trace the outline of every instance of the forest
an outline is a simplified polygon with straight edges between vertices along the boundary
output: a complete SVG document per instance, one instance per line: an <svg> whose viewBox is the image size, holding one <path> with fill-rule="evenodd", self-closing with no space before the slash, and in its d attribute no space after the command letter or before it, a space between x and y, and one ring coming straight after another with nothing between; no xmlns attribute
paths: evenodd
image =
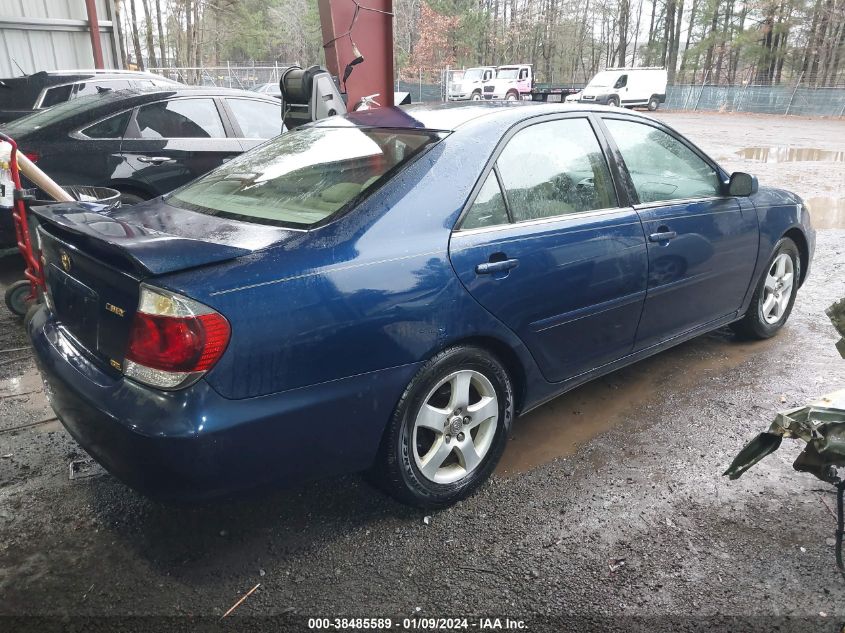
<svg viewBox="0 0 845 633"><path fill-rule="evenodd" d="M394 0L394 53L398 79L437 78L443 69L510 63L533 63L540 82L583 83L603 68L625 66L655 66L667 68L670 83L762 85L795 84L812 87L843 86L845 78L845 0ZM125 59L141 67L203 67L247 63L308 65L323 62L320 25L316 0L115 0L119 39Z"/></svg>

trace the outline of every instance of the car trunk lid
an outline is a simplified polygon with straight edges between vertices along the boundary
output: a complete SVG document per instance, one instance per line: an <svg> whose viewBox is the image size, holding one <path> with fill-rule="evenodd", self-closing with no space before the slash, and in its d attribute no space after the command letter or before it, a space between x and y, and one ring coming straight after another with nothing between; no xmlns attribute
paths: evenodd
<svg viewBox="0 0 845 633"><path fill-rule="evenodd" d="M105 212L100 205L80 203L62 204L32 208L40 224L38 228L51 309L62 328L103 365L121 371L132 322L138 303L140 284L161 275L222 262L249 254L290 237L292 232L274 227L254 225L173 208L160 201Z"/></svg>

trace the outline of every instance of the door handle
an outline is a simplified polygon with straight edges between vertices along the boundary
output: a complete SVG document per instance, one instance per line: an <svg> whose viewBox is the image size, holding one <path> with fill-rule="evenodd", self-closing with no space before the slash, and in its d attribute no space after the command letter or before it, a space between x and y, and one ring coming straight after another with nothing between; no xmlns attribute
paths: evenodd
<svg viewBox="0 0 845 633"><path fill-rule="evenodd" d="M485 274L490 274L507 271L516 267L519 263L518 259L505 259L505 260L483 263L476 265L476 273L480 275Z"/></svg>
<svg viewBox="0 0 845 633"><path fill-rule="evenodd" d="M157 165L167 162L174 160L168 157L156 156L151 157L143 156L138 157L139 162L147 163L151 163Z"/></svg>
<svg viewBox="0 0 845 633"><path fill-rule="evenodd" d="M671 231L666 227L659 227L662 229L667 229L657 232L653 233L649 235L649 241L654 242L666 242L677 237L677 231Z"/></svg>

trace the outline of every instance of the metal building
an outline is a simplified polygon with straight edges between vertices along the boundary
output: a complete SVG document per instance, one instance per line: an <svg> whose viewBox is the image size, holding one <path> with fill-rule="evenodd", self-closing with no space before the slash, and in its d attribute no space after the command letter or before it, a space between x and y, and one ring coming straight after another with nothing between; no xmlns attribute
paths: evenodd
<svg viewBox="0 0 845 633"><path fill-rule="evenodd" d="M121 68L113 20L114 12L113 0L0 0L0 77L21 76L21 69L28 74L44 70L77 69L95 68L97 52L94 39L91 35L89 16L96 13L99 30L98 40L103 68Z"/></svg>

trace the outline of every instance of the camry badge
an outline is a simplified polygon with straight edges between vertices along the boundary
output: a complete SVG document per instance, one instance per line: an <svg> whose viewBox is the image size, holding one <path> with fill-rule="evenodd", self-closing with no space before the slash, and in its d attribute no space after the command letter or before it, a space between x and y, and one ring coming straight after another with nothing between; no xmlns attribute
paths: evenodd
<svg viewBox="0 0 845 633"><path fill-rule="evenodd" d="M110 312L120 317L123 317L125 313L124 309L114 305L110 303L105 303L105 309Z"/></svg>
<svg viewBox="0 0 845 633"><path fill-rule="evenodd" d="M69 272L72 264L70 256L66 251L62 250L60 252L60 261L61 265L65 272Z"/></svg>

